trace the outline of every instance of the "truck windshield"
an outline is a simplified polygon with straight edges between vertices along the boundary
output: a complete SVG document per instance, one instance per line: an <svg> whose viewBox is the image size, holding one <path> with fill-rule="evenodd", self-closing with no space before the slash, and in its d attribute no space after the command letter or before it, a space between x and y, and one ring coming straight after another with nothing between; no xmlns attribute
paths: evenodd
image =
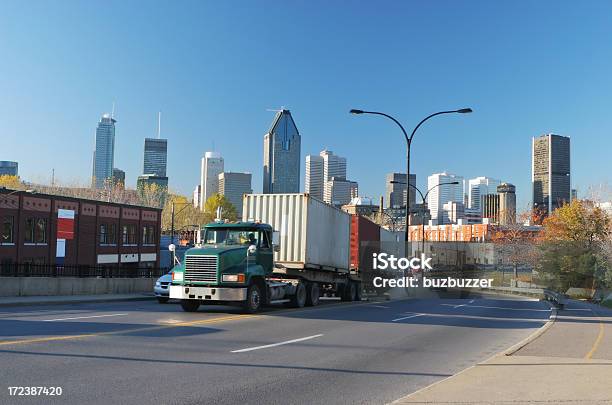
<svg viewBox="0 0 612 405"><path fill-rule="evenodd" d="M230 229L207 229L205 233L204 244L214 244L237 245L258 245L259 235L257 231L250 230Z"/></svg>

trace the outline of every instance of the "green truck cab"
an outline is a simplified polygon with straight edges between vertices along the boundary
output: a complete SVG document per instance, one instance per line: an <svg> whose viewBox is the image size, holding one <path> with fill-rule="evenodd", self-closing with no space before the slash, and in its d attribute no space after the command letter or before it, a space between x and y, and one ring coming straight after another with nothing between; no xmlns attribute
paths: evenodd
<svg viewBox="0 0 612 405"><path fill-rule="evenodd" d="M206 225L202 230L201 243L186 252L183 262L174 267L172 283L170 287L170 299L179 299L184 310L190 312L196 312L202 302L240 303L245 311L250 313L257 312L262 305L269 303L273 299L291 292L294 283L282 283L283 294L273 291L282 285L276 285L269 280L273 272L275 247L273 243L274 233L271 225L252 222L242 222L232 223L217 222Z"/></svg>

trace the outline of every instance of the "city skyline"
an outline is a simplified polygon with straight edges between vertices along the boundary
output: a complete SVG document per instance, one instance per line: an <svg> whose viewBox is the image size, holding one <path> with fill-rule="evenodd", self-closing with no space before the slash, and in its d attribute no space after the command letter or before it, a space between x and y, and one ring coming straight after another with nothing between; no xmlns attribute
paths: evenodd
<svg viewBox="0 0 612 405"><path fill-rule="evenodd" d="M607 74L612 65L606 46L612 30L603 18L612 7L607 5L578 8L569 3L554 3L557 19L550 20L548 2L521 8L508 4L493 9L482 1L465 6L453 5L441 9L425 4L392 4L382 8L367 5L348 10L339 5L330 5L325 17L300 4L278 10L251 4L239 10L229 5L200 5L187 12L163 5L151 11L126 6L117 14L113 4L96 14L86 3L53 6L8 4L5 16L0 16L1 50L7 57L0 78L4 96L0 98L0 110L5 114L1 134L5 150L0 159L19 161L22 179L49 184L53 169L58 182L88 184L91 164L92 122L116 100L117 131L115 165L126 172L126 185L134 187L141 168L142 139L157 131L152 114L162 108L167 116L165 128L174 135L167 159L171 189L188 196L198 181L199 159L206 150L219 150L226 158L226 165L253 173L253 190L261 190L261 137L272 117L269 110L285 105L298 116L303 152L328 148L341 151L352 163L351 178L359 182L361 194L375 199L384 193L384 175L403 170L405 152L401 133L392 124L377 120L356 120L348 115L349 108L372 108L392 114L409 130L427 114L443 109L469 105L475 112L464 119L445 117L426 123L414 139L411 167L423 189L428 175L446 170L470 178L486 176L510 182L517 187L517 207L524 210L531 200L530 138L550 132L572 136L572 186L584 198L588 187L609 181L610 164L605 152L612 147L612 122L605 113L605 100L612 87ZM171 34L166 27L149 27L144 21L169 17L182 22ZM114 43L115 57L93 66L86 61L95 59L108 43ZM570 21L576 29L551 36L559 21ZM295 13L321 28L314 34L307 23L295 23ZM535 60L566 60L551 70ZM419 17L413 25L398 24L407 14ZM288 62L268 63L282 49ZM465 38L460 46L445 40L453 35ZM433 23L439 19L449 22L440 33ZM420 54L419 64L410 63L407 55ZM361 30L366 19L372 24L366 36ZM529 43L529 47L498 46L502 44ZM488 30L484 21L495 21L496 30ZM123 25L134 27L138 35L126 33ZM522 20L522 31L515 30L515 19ZM368 20L375 8L381 19ZM32 38L47 38L43 47ZM253 32L252 41L244 38L245 31ZM192 38L211 38L200 44ZM340 23L345 28L341 33L334 29ZM589 64L580 62L588 54ZM245 61L256 68L245 69ZM558 82L568 83L561 91ZM207 24L195 24L204 17Z"/></svg>

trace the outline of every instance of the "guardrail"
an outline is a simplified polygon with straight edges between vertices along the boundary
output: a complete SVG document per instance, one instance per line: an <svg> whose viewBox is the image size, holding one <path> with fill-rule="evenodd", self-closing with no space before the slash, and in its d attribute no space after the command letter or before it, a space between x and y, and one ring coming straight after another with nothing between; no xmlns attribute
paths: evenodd
<svg viewBox="0 0 612 405"><path fill-rule="evenodd" d="M17 264L0 264L0 277L68 277L91 278L157 278L170 271L165 268L140 268L121 266L94 266L72 265L59 265Z"/></svg>

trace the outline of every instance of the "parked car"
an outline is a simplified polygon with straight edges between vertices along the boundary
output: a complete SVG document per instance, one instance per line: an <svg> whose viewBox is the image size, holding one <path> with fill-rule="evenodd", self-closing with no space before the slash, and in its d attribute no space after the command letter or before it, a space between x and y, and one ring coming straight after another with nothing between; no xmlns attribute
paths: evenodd
<svg viewBox="0 0 612 405"><path fill-rule="evenodd" d="M158 302L163 304L169 302L169 286L172 280L172 270L160 277L156 282L154 288L154 292Z"/></svg>

